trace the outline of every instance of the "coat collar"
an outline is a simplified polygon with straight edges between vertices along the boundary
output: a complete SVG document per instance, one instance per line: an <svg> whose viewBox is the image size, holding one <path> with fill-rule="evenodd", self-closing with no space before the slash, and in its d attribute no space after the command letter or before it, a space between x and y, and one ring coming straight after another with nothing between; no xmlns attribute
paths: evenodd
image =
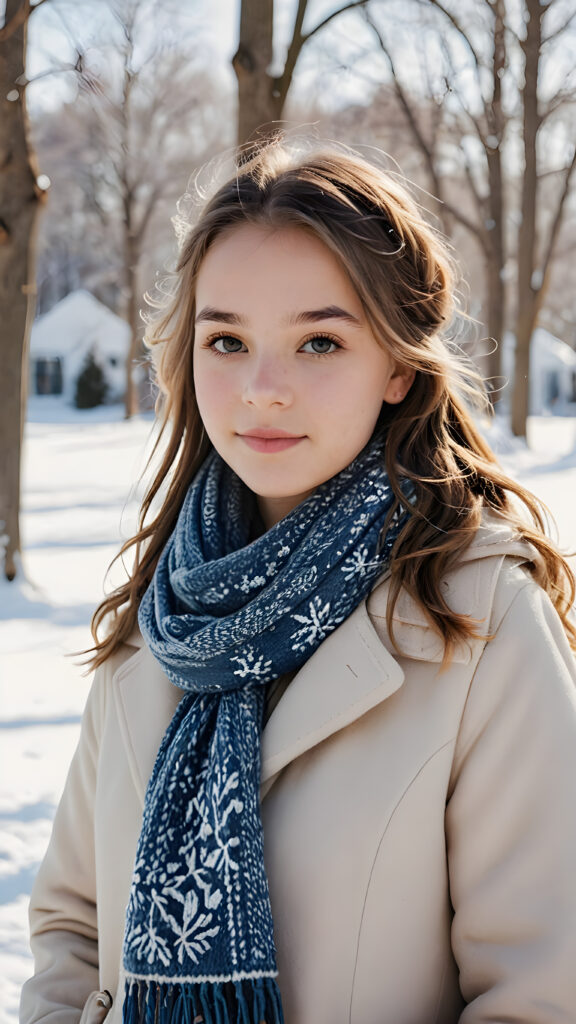
<svg viewBox="0 0 576 1024"><path fill-rule="evenodd" d="M294 759L348 725L396 691L403 683L405 658L441 663L444 647L423 610L406 594L401 594L394 617L394 636L403 654L399 662L385 626L389 580L384 576L366 601L362 602L343 624L330 634L293 678L262 732L262 782L264 795L279 772ZM158 747L182 694L167 678L137 631L130 639L123 662L114 674L114 689L118 718L136 787L142 800ZM504 558L520 562L535 559L535 550L516 536L505 521L491 515L480 529L458 566L444 581L449 604L488 626L495 585ZM472 644L463 644L456 651L455 660L466 664L473 656Z"/></svg>
<svg viewBox="0 0 576 1024"><path fill-rule="evenodd" d="M370 619L365 601L319 647L294 677L264 728L262 736L262 782L264 795L280 770L297 757L358 718L398 689L403 682L404 672L396 660L384 647ZM136 635L131 638L132 651L112 677L118 718L134 782L142 801L160 741L182 695L181 691L169 681L140 637Z"/></svg>

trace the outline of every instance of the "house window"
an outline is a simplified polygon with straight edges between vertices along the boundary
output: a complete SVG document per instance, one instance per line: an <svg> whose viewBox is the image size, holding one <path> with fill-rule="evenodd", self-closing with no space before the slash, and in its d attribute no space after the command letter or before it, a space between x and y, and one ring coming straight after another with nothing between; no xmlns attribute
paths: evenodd
<svg viewBox="0 0 576 1024"><path fill-rule="evenodd" d="M560 394L560 384L559 375L556 370L547 371L546 380L546 395L545 399L547 407L551 407L558 401Z"/></svg>
<svg viewBox="0 0 576 1024"><path fill-rule="evenodd" d="M36 393L40 395L58 395L63 393L63 383L62 362L59 357L51 357L49 358L37 358L35 366Z"/></svg>

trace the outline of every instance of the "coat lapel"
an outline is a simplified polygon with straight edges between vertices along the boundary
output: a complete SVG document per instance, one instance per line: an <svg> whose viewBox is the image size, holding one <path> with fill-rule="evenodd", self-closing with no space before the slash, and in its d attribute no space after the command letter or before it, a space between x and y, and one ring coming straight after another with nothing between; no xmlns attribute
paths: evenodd
<svg viewBox="0 0 576 1024"><path fill-rule="evenodd" d="M262 732L262 796L266 793L279 771L294 759L357 719L400 687L404 677L403 670L383 645L370 620L364 601L343 624L328 636L294 677ZM182 694L168 679L139 636L130 639L139 648L116 671L113 678L114 696L119 723L136 788L143 804L146 786L160 742Z"/></svg>
<svg viewBox="0 0 576 1024"><path fill-rule="evenodd" d="M266 784L292 760L357 719L400 687L404 678L403 669L382 644L369 618L365 601L361 603L349 618L325 639L292 680L266 725L262 737L262 783Z"/></svg>

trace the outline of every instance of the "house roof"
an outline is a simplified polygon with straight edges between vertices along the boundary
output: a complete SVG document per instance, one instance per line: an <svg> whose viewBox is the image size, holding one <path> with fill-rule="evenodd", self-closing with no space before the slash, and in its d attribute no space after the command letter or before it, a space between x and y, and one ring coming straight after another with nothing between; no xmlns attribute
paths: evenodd
<svg viewBox="0 0 576 1024"><path fill-rule="evenodd" d="M551 353L560 361L569 367L576 368L576 352L566 343L543 328L539 327L533 333L532 344L536 344Z"/></svg>
<svg viewBox="0 0 576 1024"><path fill-rule="evenodd" d="M567 368L576 369L576 351L569 345L541 326L535 328L531 340L531 351L533 355L536 349L556 361L564 364ZM513 350L515 346L515 337L509 330L504 337L504 350Z"/></svg>
<svg viewBox="0 0 576 1024"><path fill-rule="evenodd" d="M124 354L128 348L130 337L129 325L85 290L77 290L67 296L48 312L36 320L32 326L30 348L32 356L64 357L74 350L87 350L94 345L101 354Z"/></svg>

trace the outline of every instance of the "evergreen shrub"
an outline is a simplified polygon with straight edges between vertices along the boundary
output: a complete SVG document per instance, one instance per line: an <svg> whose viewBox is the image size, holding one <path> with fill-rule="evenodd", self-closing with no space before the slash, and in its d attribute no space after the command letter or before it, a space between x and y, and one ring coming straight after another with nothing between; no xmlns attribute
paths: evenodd
<svg viewBox="0 0 576 1024"><path fill-rule="evenodd" d="M91 350L86 357L84 365L77 379L74 402L77 409L87 409L96 407L104 403L108 390L108 385L104 372Z"/></svg>

